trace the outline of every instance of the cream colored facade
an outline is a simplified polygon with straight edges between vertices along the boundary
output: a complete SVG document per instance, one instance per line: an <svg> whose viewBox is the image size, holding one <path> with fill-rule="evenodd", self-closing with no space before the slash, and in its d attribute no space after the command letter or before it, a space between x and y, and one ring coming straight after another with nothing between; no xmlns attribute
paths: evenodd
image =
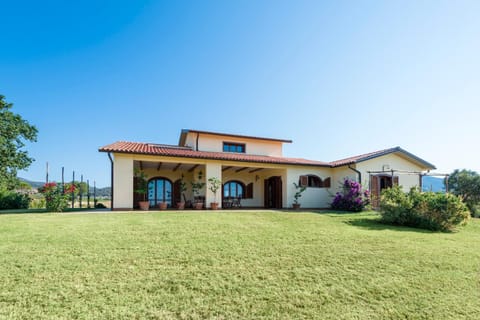
<svg viewBox="0 0 480 320"><path fill-rule="evenodd" d="M192 131L186 130L182 132L179 146L165 146L166 154L151 154L123 149L121 143L114 144L101 148L100 151L109 152L113 157L113 209L131 209L136 207L134 189L134 170L142 170L150 181L166 181L161 188L169 185L168 198L170 207L176 207L175 199L188 200L194 199L190 183L200 178L206 185L199 193L205 197L205 205L208 209L211 202L218 202L221 208L226 196L220 188L216 196L208 189L208 179L212 177L220 179L223 185L230 182L243 186L241 206L256 208L266 207L285 208L292 207L295 191L294 183L299 183L300 176L314 176L325 182L329 177L331 184L327 187L308 186L299 201L303 208L327 208L345 178L350 178L358 181L360 171L362 184L366 187L370 187L372 175L389 177L398 176L399 184L406 190L420 184L420 174L435 167L399 148L395 148L377 156L358 157L344 165L333 163L312 163L307 160L286 158L282 157L282 145L291 141L284 140ZM234 158L221 155L233 155L228 152L223 152L224 143L245 144L245 153L233 153ZM174 183L181 179L186 182L188 188L184 195L179 196L173 188ZM186 155L170 156L176 152L176 147ZM250 197L245 198L247 186L251 191ZM154 189L160 191L166 194L164 189ZM154 197L149 190L149 197Z"/></svg>
<svg viewBox="0 0 480 320"><path fill-rule="evenodd" d="M220 137L217 135L205 133L188 132L186 135L185 146L193 148L191 149L212 152L223 152L223 143L228 142L242 144L246 144L246 154L280 157L282 156L282 142L276 141L263 140L248 138L243 138L232 136L228 136Z"/></svg>

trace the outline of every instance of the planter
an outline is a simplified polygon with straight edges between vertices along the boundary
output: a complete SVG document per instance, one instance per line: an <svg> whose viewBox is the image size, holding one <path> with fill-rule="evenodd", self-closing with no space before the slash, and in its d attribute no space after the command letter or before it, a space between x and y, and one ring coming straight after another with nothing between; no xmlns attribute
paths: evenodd
<svg viewBox="0 0 480 320"><path fill-rule="evenodd" d="M295 210L299 210L300 208L300 204L294 204L296 203L292 204L293 209Z"/></svg>
<svg viewBox="0 0 480 320"><path fill-rule="evenodd" d="M211 202L210 205L212 210L218 210L218 205L220 205L216 202Z"/></svg>
<svg viewBox="0 0 480 320"><path fill-rule="evenodd" d="M167 202L160 202L159 205L159 209L162 210L166 210L168 206Z"/></svg>
<svg viewBox="0 0 480 320"><path fill-rule="evenodd" d="M180 210L184 210L185 208L185 202L177 202L177 209Z"/></svg>
<svg viewBox="0 0 480 320"><path fill-rule="evenodd" d="M138 203L141 210L148 211L149 209L149 201L139 201Z"/></svg>
<svg viewBox="0 0 480 320"><path fill-rule="evenodd" d="M201 202L197 202L195 203L194 204L194 209L199 210L203 209L203 203Z"/></svg>

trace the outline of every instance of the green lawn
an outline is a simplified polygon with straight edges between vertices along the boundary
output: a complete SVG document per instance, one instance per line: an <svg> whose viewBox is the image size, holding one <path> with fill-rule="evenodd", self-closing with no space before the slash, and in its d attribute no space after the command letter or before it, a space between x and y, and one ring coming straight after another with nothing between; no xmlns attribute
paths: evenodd
<svg viewBox="0 0 480 320"><path fill-rule="evenodd" d="M456 233L434 233L415 229L390 227L376 223L376 214L346 214L302 212L169 212L86 214L0 214L0 318L71 319L171 318L202 319L292 319L477 319L480 313L480 221L476 219Z"/></svg>

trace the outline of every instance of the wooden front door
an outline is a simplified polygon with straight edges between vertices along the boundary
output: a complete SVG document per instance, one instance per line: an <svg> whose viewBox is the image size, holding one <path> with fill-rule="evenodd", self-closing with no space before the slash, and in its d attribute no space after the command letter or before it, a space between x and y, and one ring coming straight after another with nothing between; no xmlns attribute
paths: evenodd
<svg viewBox="0 0 480 320"><path fill-rule="evenodd" d="M282 188L282 181L280 176L274 176L264 181L264 204L265 208L271 208L280 209L283 207Z"/></svg>

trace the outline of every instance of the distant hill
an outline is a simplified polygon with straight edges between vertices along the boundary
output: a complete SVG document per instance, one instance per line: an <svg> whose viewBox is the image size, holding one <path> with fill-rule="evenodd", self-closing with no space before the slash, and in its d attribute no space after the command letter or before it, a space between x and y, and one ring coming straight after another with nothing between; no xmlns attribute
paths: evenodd
<svg viewBox="0 0 480 320"><path fill-rule="evenodd" d="M28 180L23 178L19 178L20 181L28 183L31 187L37 189L43 186L44 184L44 182L37 182Z"/></svg>
<svg viewBox="0 0 480 320"><path fill-rule="evenodd" d="M422 190L425 191L441 192L445 192L446 189L444 183L444 179L442 178L430 176L424 176L422 179Z"/></svg>
<svg viewBox="0 0 480 320"><path fill-rule="evenodd" d="M102 188L96 188L96 196L101 197L110 197L111 193L111 188L109 187L106 187ZM37 189L43 186L44 184L44 182L32 181L22 178L20 178L18 179L29 184L32 188ZM93 197L94 188L91 185L90 187L90 192Z"/></svg>

